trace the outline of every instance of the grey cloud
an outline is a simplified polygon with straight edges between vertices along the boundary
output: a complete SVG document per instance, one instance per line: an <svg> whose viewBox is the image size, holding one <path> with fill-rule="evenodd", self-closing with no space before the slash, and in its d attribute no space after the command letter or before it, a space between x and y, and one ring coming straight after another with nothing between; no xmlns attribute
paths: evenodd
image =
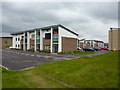
<svg viewBox="0 0 120 90"><path fill-rule="evenodd" d="M107 31L111 25L115 26L117 22L117 3L89 3L79 2L81 3L75 2L61 2L56 3L58 2L36 3L35 2L33 3L29 2L25 3L13 3L7 2L9 3L3 3L2 6L3 15L2 13L3 20L2 25L3 29L2 29L4 33L9 33L19 31L28 30L28 29L40 27L45 26L56 24L60 24L64 25L73 30L77 32L80 36L80 38L92 38L92 37L96 38L100 38L106 41ZM100 33L101 35L101 36L99 35Z"/></svg>
<svg viewBox="0 0 120 90"><path fill-rule="evenodd" d="M105 22L112 20L114 21L115 19L117 22L118 18L118 3L116 2L112 2L106 3L108 2L104 3L106 2L102 3L95 3L97 4L92 3L88 3L88 6L85 8L88 10L86 10L89 14L87 15L91 15L93 17L103 20Z"/></svg>

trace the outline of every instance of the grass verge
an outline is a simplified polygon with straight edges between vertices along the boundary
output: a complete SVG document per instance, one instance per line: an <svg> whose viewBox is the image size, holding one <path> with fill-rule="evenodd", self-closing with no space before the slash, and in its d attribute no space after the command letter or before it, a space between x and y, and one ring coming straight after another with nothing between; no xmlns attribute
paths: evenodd
<svg viewBox="0 0 120 90"><path fill-rule="evenodd" d="M61 52L58 54L74 54L87 55L96 54L100 52L95 52L85 51L87 52L81 51L70 51L68 52Z"/></svg>

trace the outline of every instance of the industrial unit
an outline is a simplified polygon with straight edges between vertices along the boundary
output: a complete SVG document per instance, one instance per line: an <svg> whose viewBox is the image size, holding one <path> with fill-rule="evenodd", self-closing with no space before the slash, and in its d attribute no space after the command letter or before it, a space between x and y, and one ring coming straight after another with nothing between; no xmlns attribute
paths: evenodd
<svg viewBox="0 0 120 90"><path fill-rule="evenodd" d="M0 49L4 49L4 48L12 46L12 37L0 37L0 42L1 46L0 44Z"/></svg>
<svg viewBox="0 0 120 90"><path fill-rule="evenodd" d="M78 45L80 45L77 47L84 48L104 48L104 42L99 40L90 40L86 39L88 40L84 39L82 39L78 41Z"/></svg>
<svg viewBox="0 0 120 90"><path fill-rule="evenodd" d="M54 25L45 27L39 28L37 28L25 31L14 33L10 34L13 36L13 48L17 48L25 50L34 49L34 51L46 50L50 50L51 53L56 53L66 51L73 51L77 50L78 36L78 34L65 27L62 25Z"/></svg>
<svg viewBox="0 0 120 90"><path fill-rule="evenodd" d="M120 28L110 28L109 33L109 50L120 50Z"/></svg>

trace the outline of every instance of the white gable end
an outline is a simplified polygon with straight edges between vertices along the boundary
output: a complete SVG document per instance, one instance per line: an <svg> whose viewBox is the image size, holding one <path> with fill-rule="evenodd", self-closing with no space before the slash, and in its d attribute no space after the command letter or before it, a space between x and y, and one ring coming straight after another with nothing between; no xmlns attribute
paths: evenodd
<svg viewBox="0 0 120 90"><path fill-rule="evenodd" d="M78 38L78 36L68 31L61 27L59 27L59 34L62 38L63 37L76 38Z"/></svg>

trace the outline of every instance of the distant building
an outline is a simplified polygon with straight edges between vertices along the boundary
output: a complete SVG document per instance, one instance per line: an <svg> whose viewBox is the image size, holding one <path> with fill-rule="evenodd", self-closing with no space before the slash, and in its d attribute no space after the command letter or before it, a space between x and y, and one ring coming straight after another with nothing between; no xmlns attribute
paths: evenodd
<svg viewBox="0 0 120 90"><path fill-rule="evenodd" d="M32 49L34 49L34 51L46 50L50 50L51 53L56 53L66 51L73 51L77 50L78 34L65 27L61 25L54 25L45 27L39 28L37 28L21 32L14 33L10 34L13 35L13 48L17 48L25 50Z"/></svg>
<svg viewBox="0 0 120 90"><path fill-rule="evenodd" d="M107 48L109 47L108 43L104 43L104 47Z"/></svg>
<svg viewBox="0 0 120 90"><path fill-rule="evenodd" d="M113 49L119 50L120 48L120 28L110 28L109 33L109 50L115 50Z"/></svg>
<svg viewBox="0 0 120 90"><path fill-rule="evenodd" d="M84 48L104 48L104 42L99 40L89 40L81 39L83 40L79 40L78 44L79 42L79 46L77 47Z"/></svg>
<svg viewBox="0 0 120 90"><path fill-rule="evenodd" d="M6 48L7 47L12 46L12 37L0 37L0 42L1 46L0 44L0 49Z"/></svg>

